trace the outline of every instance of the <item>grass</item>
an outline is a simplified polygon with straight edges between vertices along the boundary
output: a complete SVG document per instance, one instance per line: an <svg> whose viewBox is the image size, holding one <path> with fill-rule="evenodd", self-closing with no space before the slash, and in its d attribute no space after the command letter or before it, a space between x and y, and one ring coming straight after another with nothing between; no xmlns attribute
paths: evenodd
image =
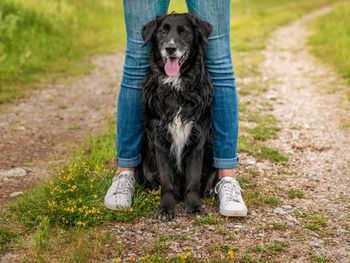
<svg viewBox="0 0 350 263"><path fill-rule="evenodd" d="M281 162L286 162L289 158L284 155L279 153L277 149L273 149L253 140L252 140L248 137L243 135L239 135L238 142L238 153L243 152L249 153L250 154L254 157L258 159L268 159L276 163Z"/></svg>
<svg viewBox="0 0 350 263"><path fill-rule="evenodd" d="M262 246L260 245L255 246L255 251L265 254L270 255L275 255L282 251L284 251L289 244L288 242L279 241L275 241L275 242L268 244Z"/></svg>
<svg viewBox="0 0 350 263"><path fill-rule="evenodd" d="M301 192L294 189L290 189L289 191L288 189L288 197L292 199L297 198L295 197L302 198L304 197L304 194Z"/></svg>
<svg viewBox="0 0 350 263"><path fill-rule="evenodd" d="M326 258L319 256L315 255L311 252L310 251L310 255L312 262L319 263L323 263L332 262L332 260L328 258Z"/></svg>
<svg viewBox="0 0 350 263"><path fill-rule="evenodd" d="M303 221L303 227L306 228L307 228L317 233L321 234L321 232L320 231L328 225L328 218L322 215L306 215L303 217L305 217Z"/></svg>
<svg viewBox="0 0 350 263"><path fill-rule="evenodd" d="M312 23L312 27L316 32L309 38L309 42L312 46L311 52L322 60L329 63L333 64L338 70L347 83L350 84L350 36L349 32L350 28L350 3L345 1L335 6L334 10ZM347 93L348 98L350 101L350 89Z"/></svg>
<svg viewBox="0 0 350 263"><path fill-rule="evenodd" d="M119 50L123 50L125 43L125 32L122 11L122 2L106 0L100 1L87 0L83 1L73 0L62 1L46 0L1 0L0 5L0 104L24 96L28 88L43 86L48 81L52 82L58 78L67 75L74 75L89 72L94 66L86 59L91 55Z"/></svg>
<svg viewBox="0 0 350 263"><path fill-rule="evenodd" d="M270 222L266 224L261 227L262 230L264 231L272 229L282 230L286 228L285 227L286 225L282 223L276 222Z"/></svg>

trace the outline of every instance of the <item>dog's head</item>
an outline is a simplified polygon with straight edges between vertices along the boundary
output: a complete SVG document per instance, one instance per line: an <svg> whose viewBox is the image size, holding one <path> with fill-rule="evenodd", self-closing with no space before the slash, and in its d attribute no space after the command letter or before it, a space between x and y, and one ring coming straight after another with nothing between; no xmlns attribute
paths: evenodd
<svg viewBox="0 0 350 263"><path fill-rule="evenodd" d="M212 26L207 22L201 20L197 17L188 13L179 14L173 12L172 14L160 16L155 19L144 26L142 30L142 36L144 40L144 45L151 41L153 49L156 53L156 55L160 58L160 62L164 68L165 73L169 76L177 76L182 65L186 64L189 59L191 53L196 53L196 49L203 49L205 45L209 45L208 38L212 31Z"/></svg>

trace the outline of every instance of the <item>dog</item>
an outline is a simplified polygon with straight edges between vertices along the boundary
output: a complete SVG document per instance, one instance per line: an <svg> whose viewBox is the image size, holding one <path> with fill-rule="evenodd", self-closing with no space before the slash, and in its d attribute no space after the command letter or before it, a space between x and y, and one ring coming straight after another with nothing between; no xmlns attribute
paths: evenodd
<svg viewBox="0 0 350 263"><path fill-rule="evenodd" d="M210 76L205 67L205 48L209 45L208 38L212 31L212 25L189 13L172 13L158 17L144 26L141 33L144 40L144 46L151 42L150 57L151 65L142 87L142 102L144 110L144 131L141 148L141 164L137 170L137 179L152 189L161 188L161 201L156 215L158 219L171 220L176 216L176 200L185 201L187 215L200 216L205 213L201 203L201 197L208 193L214 183L216 174L212 164L213 155L212 150L213 138L212 111L213 87Z"/></svg>

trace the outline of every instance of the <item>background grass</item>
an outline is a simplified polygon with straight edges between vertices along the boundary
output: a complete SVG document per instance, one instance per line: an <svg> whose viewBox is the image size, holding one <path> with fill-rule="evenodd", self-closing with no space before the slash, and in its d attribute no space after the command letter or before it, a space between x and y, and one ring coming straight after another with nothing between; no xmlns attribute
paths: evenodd
<svg viewBox="0 0 350 263"><path fill-rule="evenodd" d="M350 13L350 2L349 1L338 4L333 11L317 20L311 25L315 32L316 33L309 38L309 42L312 46L312 53L324 61L333 64L337 69L348 85L350 85ZM348 92L348 98L350 101L350 89Z"/></svg>
<svg viewBox="0 0 350 263"><path fill-rule="evenodd" d="M98 53L114 52L116 49L123 50L125 39L124 23L122 11L122 1L106 0L97 1L91 0L67 0L63 1L47 0L1 0L0 5L0 103L6 102L25 95L25 90L29 87L38 87L49 81L55 81L58 77L88 72L94 66L85 58Z"/></svg>

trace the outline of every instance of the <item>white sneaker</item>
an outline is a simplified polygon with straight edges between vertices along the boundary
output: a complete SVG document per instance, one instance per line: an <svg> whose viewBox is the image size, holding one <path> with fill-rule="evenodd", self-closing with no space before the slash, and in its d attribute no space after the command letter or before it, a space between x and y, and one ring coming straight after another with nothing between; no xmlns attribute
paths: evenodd
<svg viewBox="0 0 350 263"><path fill-rule="evenodd" d="M241 191L243 191L238 183L235 178L231 177L225 176L216 184L214 191L218 196L220 203L220 213L225 216L238 216L243 217L247 215L247 208L243 199L242 200Z"/></svg>
<svg viewBox="0 0 350 263"><path fill-rule="evenodd" d="M114 176L113 181L105 196L104 203L106 207L112 210L116 210L119 208L129 208L131 207L133 192L134 194L134 187L135 179L134 175L132 171L125 171L118 173Z"/></svg>

